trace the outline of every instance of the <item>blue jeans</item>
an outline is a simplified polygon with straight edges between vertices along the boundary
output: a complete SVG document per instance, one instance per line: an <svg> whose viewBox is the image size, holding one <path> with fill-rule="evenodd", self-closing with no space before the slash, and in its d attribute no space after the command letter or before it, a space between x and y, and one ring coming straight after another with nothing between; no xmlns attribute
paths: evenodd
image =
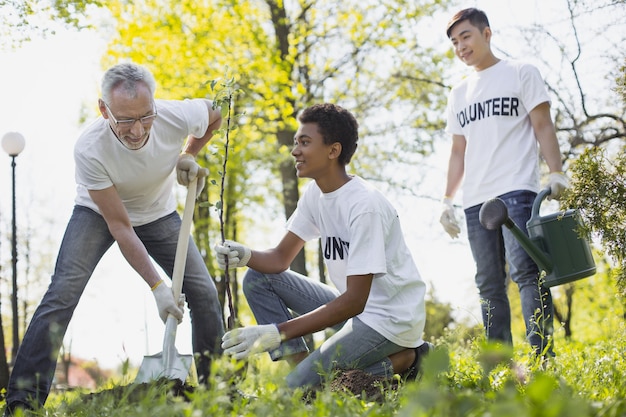
<svg viewBox="0 0 626 417"><path fill-rule="evenodd" d="M552 355L553 305L550 289L539 284L539 269L508 228L504 226L496 230L487 230L479 223L479 212L482 205L476 205L465 210L469 242L477 270L475 278L481 300L482 317L488 339L512 344L511 325L511 316L506 281L507 275L506 268L508 260L508 271L512 281L516 283L519 289L522 310L526 327L526 337L536 353L544 353L544 348L549 347L548 354ZM527 234L526 224L530 217L532 205L537 193L527 191L515 191L499 196L507 206L509 216L522 231Z"/></svg>
<svg viewBox="0 0 626 417"><path fill-rule="evenodd" d="M355 317L332 327L336 332L323 342L321 346L310 354L291 371L286 380L288 386L292 388L320 385L324 377L338 369L360 369L373 375L388 377L394 374L389 356L407 348L392 343ZM306 277L290 270L277 274L265 274L249 269L244 277L243 291L258 324L280 323L314 310L338 297L339 293L335 288ZM303 337L284 342L276 349L268 353L274 361L293 354L310 351Z"/></svg>
<svg viewBox="0 0 626 417"><path fill-rule="evenodd" d="M107 225L102 216L84 206L75 206L63 238L49 287L33 316L18 352L8 387L7 403L37 401L41 406L45 403L50 389L60 348L70 320L84 290L93 272L101 258L114 242ZM209 376L211 354L221 354L220 342L224 331L224 326L217 291L198 248L190 237L182 290L189 306L192 325L192 343L200 380ZM181 220L175 212L151 223L133 228L145 246L149 254L168 275L172 275Z"/></svg>

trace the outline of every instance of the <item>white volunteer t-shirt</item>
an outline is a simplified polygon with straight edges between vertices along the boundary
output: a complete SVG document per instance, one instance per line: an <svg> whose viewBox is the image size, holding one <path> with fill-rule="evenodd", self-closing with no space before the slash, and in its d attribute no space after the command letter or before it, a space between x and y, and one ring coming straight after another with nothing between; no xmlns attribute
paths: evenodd
<svg viewBox="0 0 626 417"><path fill-rule="evenodd" d="M138 150L130 150L120 143L111 129L108 121L101 117L94 121L81 135L75 145L74 156L76 165L75 176L77 187L76 204L90 208L99 213L98 207L89 196L88 190L101 190L111 186L115 187L128 213L132 226L139 226L156 220L174 211L176 206L173 190L175 178L174 171L178 156L187 136L191 134L197 137L203 136L209 125L207 106L202 98L182 101L156 100L157 117L151 128L149 139L144 147Z"/></svg>
<svg viewBox="0 0 626 417"><path fill-rule="evenodd" d="M354 176L350 181L334 192L323 194L314 180L307 184L296 210L287 222L287 229L306 241L321 238L324 258L331 281L341 293L346 291L347 276L354 275L373 274L374 278L366 306L358 318L389 340L403 347L416 347L421 344L425 321L425 285L419 273L404 239L396 211L381 193L358 176Z"/></svg>
<svg viewBox="0 0 626 417"><path fill-rule="evenodd" d="M528 190L537 192L539 187L538 166L538 146L528 113L538 105L550 100L539 72L534 66L513 61L501 60L496 64L482 71L475 72L453 88L449 96L446 132L457 135L463 135L467 142L465 158L465 174L463 188L463 207L467 208L482 203L488 199L514 190Z"/></svg>

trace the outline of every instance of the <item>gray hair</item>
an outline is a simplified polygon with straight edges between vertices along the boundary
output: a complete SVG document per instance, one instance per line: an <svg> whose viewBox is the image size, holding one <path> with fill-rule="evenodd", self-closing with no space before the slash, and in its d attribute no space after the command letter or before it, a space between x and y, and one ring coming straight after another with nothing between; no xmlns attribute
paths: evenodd
<svg viewBox="0 0 626 417"><path fill-rule="evenodd" d="M148 88L153 97L156 89L156 82L151 72L145 67L132 63L122 63L114 66L107 70L102 78L101 89L102 98L105 103L109 103L112 91L120 85L129 96L135 97L137 83L143 82Z"/></svg>

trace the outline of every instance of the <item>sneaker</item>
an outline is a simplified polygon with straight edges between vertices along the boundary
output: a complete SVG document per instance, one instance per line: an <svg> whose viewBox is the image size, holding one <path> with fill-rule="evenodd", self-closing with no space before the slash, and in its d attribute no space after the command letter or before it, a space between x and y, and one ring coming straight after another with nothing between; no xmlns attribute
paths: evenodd
<svg viewBox="0 0 626 417"><path fill-rule="evenodd" d="M427 356L430 351L434 349L434 345L428 342L424 342L421 346L414 348L415 354L415 358L413 362L408 369L400 373L402 380L407 381L413 381L417 379L421 376L422 372L422 362L424 357Z"/></svg>

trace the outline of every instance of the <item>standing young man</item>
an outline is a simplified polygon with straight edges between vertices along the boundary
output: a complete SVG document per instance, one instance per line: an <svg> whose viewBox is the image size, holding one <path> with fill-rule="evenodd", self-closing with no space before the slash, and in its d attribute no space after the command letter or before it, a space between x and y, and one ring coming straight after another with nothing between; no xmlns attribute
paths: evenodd
<svg viewBox="0 0 626 417"><path fill-rule="evenodd" d="M479 223L479 212L483 202L497 196L506 203L510 217L526 232L526 223L530 218L532 204L539 189L538 152L537 145L549 169L550 198L557 198L568 185L567 177L562 173L562 163L554 126L550 114L550 101L542 79L537 69L531 65L497 58L490 48L492 33L486 14L480 10L470 7L455 14L448 24L446 32L459 59L476 71L451 90L449 94L446 131L452 134L452 142L441 222L445 230L453 239L461 232L453 210L453 198L463 181L463 206L466 218L469 242L476 265L476 282L480 295L483 320L488 339L512 343L510 308L507 294L506 265L507 260L511 278L519 288L528 341L538 355L552 355L552 342L553 305L550 290L539 283L539 269L508 229L489 231Z"/></svg>
<svg viewBox="0 0 626 417"><path fill-rule="evenodd" d="M58 355L66 329L85 287L102 256L116 242L125 258L152 290L162 321L170 314L181 320L183 315L179 301L174 299L170 287L163 283L150 258L154 259L171 278L181 222L173 192L175 170L179 183L184 185L208 174L208 170L198 166L194 158L221 125L221 113L212 108L212 102L202 99L178 101L154 100L156 83L152 74L144 67L131 63L124 63L112 67L104 73L98 105L102 116L89 126L77 140L74 151L76 166L77 195L73 212L66 229L49 287L32 318L19 350L9 383L5 415L11 415L16 408L31 408L43 405L49 393ZM220 342L224 329L217 291L199 251L190 236L183 288L191 313L194 350L199 379L204 383L210 372L210 354L221 354ZM102 325L94 318L94 325Z"/></svg>
<svg viewBox="0 0 626 417"><path fill-rule="evenodd" d="M361 178L347 173L346 168L357 147L358 123L350 112L334 104L319 104L305 109L298 118L300 125L295 135L292 153L298 177L313 179L307 185L295 211L288 221L286 233L276 247L262 251L254 250L234 241L215 246L217 261L223 269L227 259L229 267L249 267L243 282L243 290L258 325L233 330L225 334L222 346L227 353L241 360L254 353L268 351L273 360L284 359L296 366L286 378L289 387L316 387L335 369L360 369L374 375L389 376L400 372L407 380L416 378L422 357L429 352L429 344L423 342L422 337L425 321L425 287L404 239L396 211L383 195ZM334 288L287 269L306 241L321 238L324 258ZM303 336L332 327L336 332L317 349L310 353Z"/></svg>

